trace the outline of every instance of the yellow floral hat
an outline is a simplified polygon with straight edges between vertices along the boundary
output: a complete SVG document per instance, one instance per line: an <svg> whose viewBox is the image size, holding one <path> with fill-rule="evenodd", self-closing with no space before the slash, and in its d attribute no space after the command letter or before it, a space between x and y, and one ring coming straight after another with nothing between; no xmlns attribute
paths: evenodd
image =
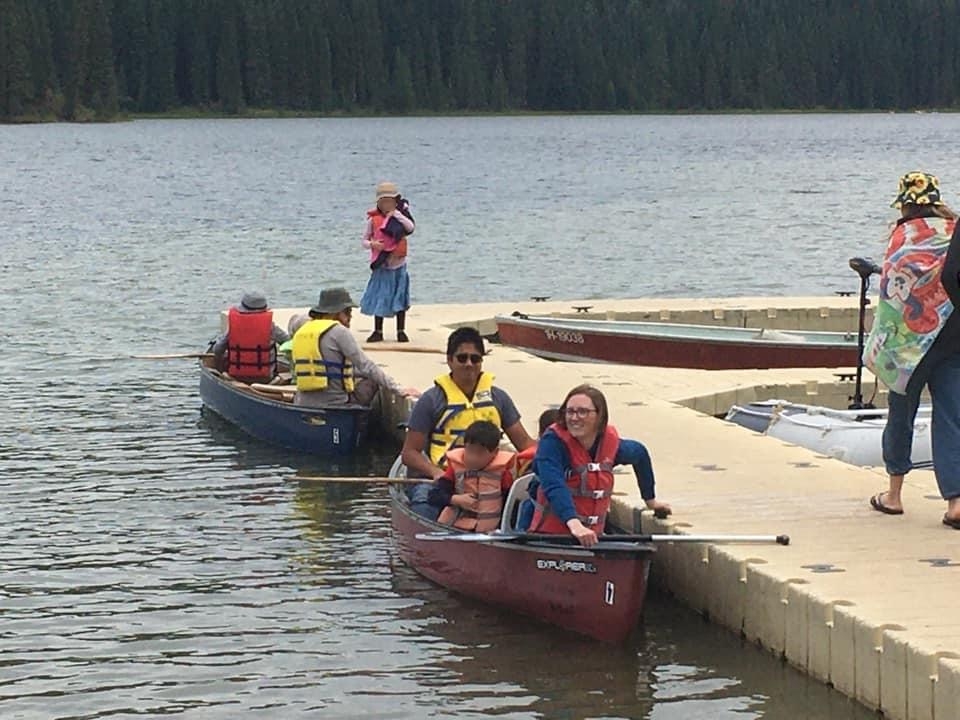
<svg viewBox="0 0 960 720"><path fill-rule="evenodd" d="M914 171L904 175L899 182L898 194L891 206L898 209L907 204L926 205L942 205L938 179L936 176L918 171Z"/></svg>

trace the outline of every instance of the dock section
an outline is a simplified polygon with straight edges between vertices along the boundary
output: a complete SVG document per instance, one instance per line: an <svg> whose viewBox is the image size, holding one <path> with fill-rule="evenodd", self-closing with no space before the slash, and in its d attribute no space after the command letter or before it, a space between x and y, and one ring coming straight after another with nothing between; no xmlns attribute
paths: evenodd
<svg viewBox="0 0 960 720"><path fill-rule="evenodd" d="M960 587L960 535L940 523L945 508L930 472L910 473L904 491L905 516L885 516L870 509L867 498L887 485L883 469L858 468L714 418L731 397L741 402L789 388L803 388L809 401L821 403L820 390L832 392L838 407L849 388L835 377L836 369L788 370L698 371L599 364L553 363L495 344L483 366L514 399L530 432L543 408L559 405L569 388L586 381L599 387L609 400L611 419L623 436L639 439L649 447L657 477L657 496L673 504L674 516L659 521L643 508L632 473L619 470L613 516L620 525L641 532L680 533L789 534L790 546L659 545L653 572L656 581L694 609L787 660L791 664L895 720L955 720L960 717L960 623L955 618L957 592ZM486 305L414 307L408 315L409 346L384 343L366 347L378 363L403 384L427 388L435 376L446 371L445 342L451 326L473 324L489 335L494 314L513 312L564 312L580 302L563 301L553 308L551 303L502 303ZM764 315L772 300L737 298L728 310L716 301L584 301L604 313L670 313L671 322L687 313ZM857 317L849 313L850 298L776 299L776 320L815 318L848 326L821 329L848 330ZM404 398L387 398L384 411L402 420L410 404ZM371 319L357 316L352 329L361 340L371 331ZM698 406L685 400L712 397Z"/></svg>

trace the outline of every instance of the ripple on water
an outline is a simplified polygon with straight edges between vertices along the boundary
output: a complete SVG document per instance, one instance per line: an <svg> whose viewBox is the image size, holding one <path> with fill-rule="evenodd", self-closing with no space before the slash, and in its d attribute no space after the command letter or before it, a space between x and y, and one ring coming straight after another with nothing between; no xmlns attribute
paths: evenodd
<svg viewBox="0 0 960 720"><path fill-rule="evenodd" d="M196 718L584 718L865 720L870 715L660 597L651 599L642 633L626 648L601 646L441 591L395 560L383 486L297 484L292 473L383 475L396 448L370 448L354 459L326 462L263 446L200 409L194 360L134 361L128 355L202 350L219 329L216 312L248 288L262 288L275 306L304 306L327 284L345 284L358 296L369 275L357 235L376 175L395 177L412 200L420 225L410 247L414 303L530 297L717 296L758 293L822 294L853 285L846 258L880 249L891 180L918 163L941 167L943 187L960 186L948 173L956 149L941 143L893 144L888 138L944 136L948 119L912 115L903 119L809 116L686 118L474 118L171 122L0 127L0 186L17 190L5 199L0 303L9 311L0 330L4 406L0 422L0 717L22 720L174 716ZM823 177L846 177L846 215L823 222L806 191L823 186ZM488 256L491 267L530 268L530 272L458 272L449 259L464 249ZM393 152L375 157L370 137L392 137Z"/></svg>

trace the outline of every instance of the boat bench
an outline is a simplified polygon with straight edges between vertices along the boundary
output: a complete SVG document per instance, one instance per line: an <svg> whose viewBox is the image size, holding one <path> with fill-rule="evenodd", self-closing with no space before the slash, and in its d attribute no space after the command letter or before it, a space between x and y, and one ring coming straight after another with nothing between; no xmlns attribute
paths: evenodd
<svg viewBox="0 0 960 720"><path fill-rule="evenodd" d="M526 474L516 479L511 486L510 490L504 503L500 526L500 530L504 532L515 532L515 524L518 517L520 505L524 499L528 498L528 487L530 482L537 477L533 474Z"/></svg>

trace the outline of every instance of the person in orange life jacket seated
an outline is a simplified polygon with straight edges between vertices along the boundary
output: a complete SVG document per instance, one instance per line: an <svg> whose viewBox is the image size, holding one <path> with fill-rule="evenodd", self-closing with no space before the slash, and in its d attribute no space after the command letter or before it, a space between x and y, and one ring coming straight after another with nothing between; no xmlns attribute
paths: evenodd
<svg viewBox="0 0 960 720"><path fill-rule="evenodd" d="M538 478L532 478L527 487L528 497L521 502L517 517L516 526L518 530L524 531L528 528L533 515L539 483ZM530 447L518 454L518 463L517 478L530 473L536 475L536 466L534 462L538 444ZM550 408L541 413L538 422L539 427L538 438L542 438L549 427L556 422L559 417L559 412L557 408Z"/></svg>
<svg viewBox="0 0 960 720"><path fill-rule="evenodd" d="M569 532L585 547L594 546L603 530L614 484L613 467L629 463L634 467L641 494L648 508L669 515L671 507L655 498L654 477L650 456L644 445L637 441L620 438L613 426L609 425L606 399L600 390L590 385L579 385L569 392L559 410L559 419L540 439L535 459L540 485L529 532L562 534Z"/></svg>
<svg viewBox="0 0 960 720"><path fill-rule="evenodd" d="M405 317L410 305L410 283L407 268L407 236L414 232L415 224L409 209L409 202L402 198L395 184L391 182L380 182L375 189L376 206L367 212L367 220L362 241L363 247L370 250L370 269L372 273L361 299L360 307L363 315L374 316L374 332L367 338L367 342L379 342L383 340L383 318L396 316L397 342L409 342L405 330Z"/></svg>
<svg viewBox="0 0 960 720"><path fill-rule="evenodd" d="M488 532L499 526L505 496L513 482L517 453L499 450L501 431L494 423L480 420L471 424L463 435L463 447L452 449L446 452L447 466L444 475L437 479L427 501L433 506L442 509L438 518L439 523L469 531Z"/></svg>
<svg viewBox="0 0 960 720"><path fill-rule="evenodd" d="M317 305L309 310L309 320L300 326L293 338L291 353L293 374L298 388L293 403L304 406L321 407L351 403L369 405L380 386L409 397L419 397L419 391L414 388L403 388L364 354L349 329L355 304L345 287L322 290Z"/></svg>
<svg viewBox="0 0 960 720"><path fill-rule="evenodd" d="M537 444L535 443L518 454L518 458L517 477L531 473L535 473L534 465L533 461L536 453ZM550 408L542 412L538 420L538 438L542 437L545 432L558 418L558 408Z"/></svg>
<svg viewBox="0 0 960 720"><path fill-rule="evenodd" d="M276 374L277 346L287 341L290 335L273 323L273 315L263 294L258 292L245 292L238 306L231 307L228 313L228 330L219 336L212 346L216 367L238 380L245 382L269 382Z"/></svg>
<svg viewBox="0 0 960 720"><path fill-rule="evenodd" d="M401 457L410 477L423 477L434 481L445 473L445 454L450 448L461 445L464 431L476 420L488 420L503 430L516 449L523 450L534 443L520 421L520 415L513 401L505 391L493 385L493 375L482 370L484 343L478 330L464 326L450 333L447 345L447 364L450 372L436 377L433 386L422 395L411 411ZM414 511L432 520L437 516L436 510L428 501L431 482L408 487L407 493Z"/></svg>

